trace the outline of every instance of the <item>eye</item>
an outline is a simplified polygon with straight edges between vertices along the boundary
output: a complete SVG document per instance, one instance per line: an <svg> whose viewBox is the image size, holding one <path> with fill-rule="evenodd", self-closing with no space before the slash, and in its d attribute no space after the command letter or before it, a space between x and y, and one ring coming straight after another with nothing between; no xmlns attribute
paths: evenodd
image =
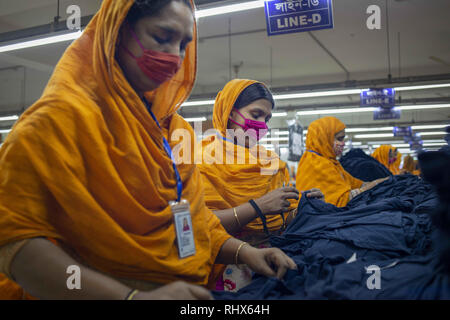
<svg viewBox="0 0 450 320"><path fill-rule="evenodd" d="M162 38L155 35L153 35L153 37L157 43L158 42L160 44L165 44L169 42L171 40L168 38Z"/></svg>

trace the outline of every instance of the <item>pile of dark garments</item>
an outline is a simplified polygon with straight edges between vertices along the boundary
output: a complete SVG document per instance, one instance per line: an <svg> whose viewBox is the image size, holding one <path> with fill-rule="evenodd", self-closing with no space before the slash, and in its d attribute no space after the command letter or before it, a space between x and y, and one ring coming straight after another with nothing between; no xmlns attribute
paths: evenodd
<svg viewBox="0 0 450 320"><path fill-rule="evenodd" d="M389 179L370 190L357 196L343 209L316 199L302 198L299 204L299 213L283 234L271 238L272 245L283 250L297 263L298 270L289 270L282 280L255 275L251 284L237 292L214 292L215 299L237 299L241 300L280 299L450 299L450 147L434 152L426 152L419 155L419 162L422 173L421 177L408 174L392 176L388 173ZM383 174L381 169L372 173ZM365 180L371 180L382 177L378 176Z"/></svg>

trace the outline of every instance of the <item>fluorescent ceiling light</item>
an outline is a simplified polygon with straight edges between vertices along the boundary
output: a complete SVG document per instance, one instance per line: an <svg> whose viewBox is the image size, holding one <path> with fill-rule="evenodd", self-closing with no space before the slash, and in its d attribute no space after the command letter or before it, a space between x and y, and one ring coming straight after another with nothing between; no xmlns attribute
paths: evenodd
<svg viewBox="0 0 450 320"><path fill-rule="evenodd" d="M359 139L372 138L377 138L390 137L394 137L393 133L385 133L381 134L367 134L355 135L355 138Z"/></svg>
<svg viewBox="0 0 450 320"><path fill-rule="evenodd" d="M264 0L258 0L256 1L251 1L242 3L227 5L206 9L197 10L195 14L197 19L207 17L224 14L236 12L244 11L252 9L264 7Z"/></svg>
<svg viewBox="0 0 450 320"><path fill-rule="evenodd" d="M418 130L422 129L423 130L430 129L434 129L447 128L445 127L450 126L449 124L444 124L446 125L421 125L411 126L412 130Z"/></svg>
<svg viewBox="0 0 450 320"><path fill-rule="evenodd" d="M274 100L300 99L303 98L322 97L343 95L360 94L361 89L353 89L351 90L344 90L326 91L318 92L296 93L280 95L273 95ZM429 105L431 106L423 105L401 106L395 107L399 110L414 110L427 109L446 108L450 107L450 104L438 104L434 105ZM183 103L182 106L193 106L214 105L215 100L199 100L197 101L191 101ZM377 108L352 108L351 111L340 113L357 112L365 112L372 111ZM324 113L310 113L313 111L303 111L307 112L302 115L321 114L326 114ZM406 91L409 87L405 87L404 91ZM368 109L365 111L361 110L363 109ZM450 84L446 85L450 87ZM333 110L338 110L336 109L330 109Z"/></svg>
<svg viewBox="0 0 450 320"><path fill-rule="evenodd" d="M207 118L205 117L201 117L197 118L185 118L184 120L188 122L200 122L207 121Z"/></svg>
<svg viewBox="0 0 450 320"><path fill-rule="evenodd" d="M367 134L355 135L355 138L359 139L370 138L377 138L390 137L394 137L393 133L384 133L380 134ZM445 135L446 133L447 132L442 132L438 131L440 132L421 132L417 133L421 136L434 135Z"/></svg>
<svg viewBox="0 0 450 320"><path fill-rule="evenodd" d="M270 134L275 135L279 135L277 136L284 135L289 135L289 131L275 131Z"/></svg>
<svg viewBox="0 0 450 320"><path fill-rule="evenodd" d="M260 140L262 141L260 142L276 141L289 141L289 138L265 138Z"/></svg>
<svg viewBox="0 0 450 320"><path fill-rule="evenodd" d="M448 144L445 142L441 142L443 143L423 143L423 146L428 146L426 147L431 146L443 146Z"/></svg>
<svg viewBox="0 0 450 320"><path fill-rule="evenodd" d="M182 107L191 106L195 106L210 105L214 105L215 101L216 100L200 100L198 101L194 101L186 102L182 104Z"/></svg>
<svg viewBox="0 0 450 320"><path fill-rule="evenodd" d="M46 45L56 43L68 41L72 41L79 38L83 32L81 31L71 33L49 36L42 38L32 40L24 41L17 43L6 45L0 46L0 53L1 53L28 48Z"/></svg>
<svg viewBox="0 0 450 320"><path fill-rule="evenodd" d="M410 146L411 145L407 144L403 143L405 144L390 144L392 147L397 148L409 148ZM380 147L380 145L373 145L374 148L376 148Z"/></svg>
<svg viewBox="0 0 450 320"><path fill-rule="evenodd" d="M322 109L316 110L300 111L296 113L299 115L311 115L332 114L336 114L353 113L372 112L376 110L378 108L367 107L369 108L349 108L329 109Z"/></svg>
<svg viewBox="0 0 450 320"><path fill-rule="evenodd" d="M389 131L393 131L394 127L377 127L379 128L373 127L375 128L347 128L345 129L346 133L365 132ZM411 126L412 131L413 130L419 130L436 129L445 128L450 125L418 125L416 126ZM403 125L407 127L409 125Z"/></svg>
<svg viewBox="0 0 450 320"><path fill-rule="evenodd" d="M283 117L287 116L287 112L280 112L276 113L272 113L272 117Z"/></svg>
<svg viewBox="0 0 450 320"><path fill-rule="evenodd" d="M433 135L445 135L448 133L441 131L437 132L422 132L418 133L422 136Z"/></svg>
<svg viewBox="0 0 450 320"><path fill-rule="evenodd" d="M0 130L0 134L8 133L12 131L10 130Z"/></svg>
<svg viewBox="0 0 450 320"><path fill-rule="evenodd" d="M346 128L345 131L346 133L363 132L368 132L385 131L393 131L393 128L395 127L381 127L377 128Z"/></svg>
<svg viewBox="0 0 450 320"><path fill-rule="evenodd" d="M349 90L336 90L330 91L314 92L298 93L279 95L275 95L272 97L276 100L297 99L302 98L323 97L331 96L346 95L360 94L362 90L360 89L351 89Z"/></svg>
<svg viewBox="0 0 450 320"><path fill-rule="evenodd" d="M416 153L416 151L414 150L412 150L404 148L402 149L403 148L399 148L398 151L403 154L407 154Z"/></svg>
<svg viewBox="0 0 450 320"><path fill-rule="evenodd" d="M12 116L0 117L0 121L15 121L19 119L19 116L16 115Z"/></svg>
<svg viewBox="0 0 450 320"><path fill-rule="evenodd" d="M357 113L368 112L372 112L378 109L369 107L365 108L354 107L352 108L348 108L326 109L310 110L297 112L298 115L312 115L333 114ZM436 104L432 105L422 105L406 106L402 106L394 107L398 110L408 111L409 110L420 110L431 109L450 108L450 104Z"/></svg>
<svg viewBox="0 0 450 320"><path fill-rule="evenodd" d="M405 111L412 110L416 110L433 109L446 108L450 108L450 104L437 104L433 105L417 105L405 106L401 106L395 107L399 110L403 110Z"/></svg>
<svg viewBox="0 0 450 320"><path fill-rule="evenodd" d="M390 145L394 143L401 143L404 141L402 140L393 140L391 141L368 141L366 142L370 145ZM423 140L423 143L444 143L446 142L442 139L439 139L435 140Z"/></svg>
<svg viewBox="0 0 450 320"><path fill-rule="evenodd" d="M394 88L396 92L397 91L406 91L415 90L430 89L443 88L450 87L450 84L432 84L434 85L430 85L412 86L400 87Z"/></svg>

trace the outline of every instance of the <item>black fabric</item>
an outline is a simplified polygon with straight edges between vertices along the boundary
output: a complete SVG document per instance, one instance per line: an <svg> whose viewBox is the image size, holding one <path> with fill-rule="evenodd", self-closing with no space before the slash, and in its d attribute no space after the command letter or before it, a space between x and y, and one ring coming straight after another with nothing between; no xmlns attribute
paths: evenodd
<svg viewBox="0 0 450 320"><path fill-rule="evenodd" d="M432 185L413 175L394 176L370 190L357 196L344 208L339 208L316 199L301 198L298 215L282 235L270 238L272 245L281 249L295 261L298 267L297 271L289 270L282 280L255 275L251 284L236 293L220 292L213 292L216 299L420 299L450 299L450 275L442 261L441 243L443 239L440 230L433 225L430 215L438 206L439 198ZM370 289L368 283L373 273L367 270L374 265L380 268L380 289Z"/></svg>
<svg viewBox="0 0 450 320"><path fill-rule="evenodd" d="M448 146L443 148L438 152L428 152L419 155L419 163L424 179L428 181L433 185L440 200L439 206L431 212L431 216L433 223L439 228L441 240L439 243L442 263L450 274L450 149Z"/></svg>
<svg viewBox="0 0 450 320"><path fill-rule="evenodd" d="M367 155L363 150L355 148L351 150L341 157L340 162L344 169L348 172L354 177L366 182L375 180L381 178L387 177L393 174L382 164L378 161L372 157Z"/></svg>

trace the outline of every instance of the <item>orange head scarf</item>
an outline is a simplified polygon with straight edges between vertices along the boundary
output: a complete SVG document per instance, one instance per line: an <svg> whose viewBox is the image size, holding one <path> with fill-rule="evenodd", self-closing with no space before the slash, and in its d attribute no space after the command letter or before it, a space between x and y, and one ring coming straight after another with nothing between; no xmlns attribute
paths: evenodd
<svg viewBox="0 0 450 320"><path fill-rule="evenodd" d="M309 125L306 141L306 151L300 160L297 171L296 182L297 189L302 192L314 188L319 188L325 196L325 201L340 207L345 206L349 200L349 194L352 189L359 188L363 182L347 173L336 158L333 148L335 137L337 133L345 129L345 124L335 117L325 117L314 121Z"/></svg>
<svg viewBox="0 0 450 320"><path fill-rule="evenodd" d="M413 157L409 155L408 155L404 157L403 162L403 170L407 172L412 174L416 169L415 168L416 165L415 164Z"/></svg>
<svg viewBox="0 0 450 320"><path fill-rule="evenodd" d="M213 114L213 124L218 134L207 137L201 143L201 148L203 160L199 167L205 187L205 200L208 207L212 210L222 210L236 207L252 199L256 199L268 193L289 183L289 174L286 164L280 160L277 154L257 145L249 149L225 140L229 117L236 100L245 89L252 84L261 82L242 79L234 79L226 84L216 98ZM269 231L278 230L282 225L282 219L280 215L271 215L266 217ZM263 230L261 219L256 219L245 226L244 230ZM291 201L291 209L297 205L297 201ZM228 155L231 161L226 161Z"/></svg>
<svg viewBox="0 0 450 320"><path fill-rule="evenodd" d="M199 172L194 164L178 164L183 186L183 198L189 200L197 254L183 259L179 259L172 213L168 203L177 198L176 180L171 160L164 150L162 142L163 135L167 138L172 148L180 142L170 139L175 129L186 129L193 137L193 129L176 112L191 92L196 75L196 30L194 30L194 41L188 45L182 67L174 77L146 96L152 103L152 109L162 126L161 131L149 114L144 104L129 84L115 58L116 40L121 26L134 0L104 0L100 10L87 27L82 36L69 47L59 62L43 95L18 121L0 150L0 246L18 240L37 237L53 238L71 250L81 261L98 270L118 277L163 283L182 280L197 284L205 284L220 248L229 236L222 227L218 218L205 206ZM192 149L195 143L184 142Z"/></svg>
<svg viewBox="0 0 450 320"><path fill-rule="evenodd" d="M397 160L393 163L389 164L389 154L390 150L394 151L397 149L389 145L381 145L380 147L375 150L372 154L372 157L379 161L382 164L393 174L396 175L400 173L399 164L400 166L401 159L401 155L398 151L397 156Z"/></svg>

